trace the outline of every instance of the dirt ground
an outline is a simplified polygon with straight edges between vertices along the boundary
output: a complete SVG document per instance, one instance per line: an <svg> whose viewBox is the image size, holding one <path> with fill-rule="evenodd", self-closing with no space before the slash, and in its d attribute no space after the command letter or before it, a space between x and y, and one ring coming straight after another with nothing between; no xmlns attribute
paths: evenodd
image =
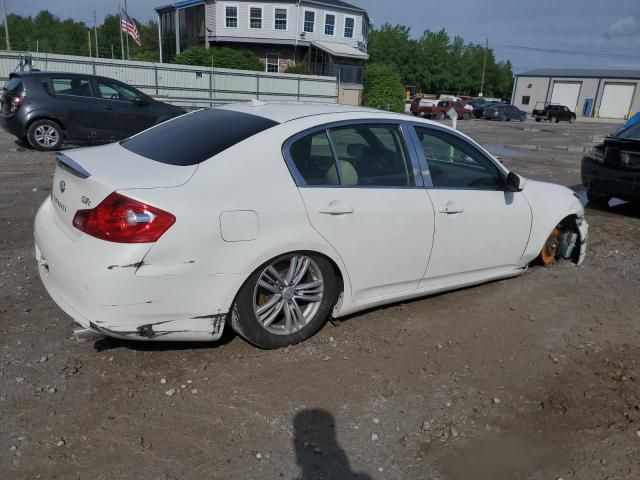
<svg viewBox="0 0 640 480"><path fill-rule="evenodd" d="M568 480L640 479L640 210L619 202L608 211L586 208L591 229L588 256L581 268L565 261L550 267L532 267L524 276L374 310L350 318L337 327L329 324L307 343L277 351L259 351L228 332L218 344L129 343L113 340L79 343L72 339L73 322L48 297L37 276L31 228L36 210L49 191L55 157L25 148L0 132L0 477L8 479L297 479ZM530 177L578 187L581 150L615 128L611 125L468 122L459 122L460 128L486 145L513 170Z"/></svg>

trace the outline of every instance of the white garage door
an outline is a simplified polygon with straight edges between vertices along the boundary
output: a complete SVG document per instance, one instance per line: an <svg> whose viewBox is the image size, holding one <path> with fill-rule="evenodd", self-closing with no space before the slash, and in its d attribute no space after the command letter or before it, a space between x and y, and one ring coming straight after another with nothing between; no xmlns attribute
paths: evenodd
<svg viewBox="0 0 640 480"><path fill-rule="evenodd" d="M605 83L599 114L600 117L621 119L626 118L629 113L635 88L635 85L631 84L609 83Z"/></svg>
<svg viewBox="0 0 640 480"><path fill-rule="evenodd" d="M566 106L572 111L576 111L581 86L581 82L559 82L554 82L551 100L551 103Z"/></svg>

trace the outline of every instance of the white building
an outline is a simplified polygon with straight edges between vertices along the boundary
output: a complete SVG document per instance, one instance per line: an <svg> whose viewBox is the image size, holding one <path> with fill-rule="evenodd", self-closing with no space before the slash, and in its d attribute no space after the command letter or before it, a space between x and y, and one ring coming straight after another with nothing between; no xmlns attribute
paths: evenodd
<svg viewBox="0 0 640 480"><path fill-rule="evenodd" d="M640 70L590 69L568 69L550 68L533 70L517 74L514 82L512 104L525 111L530 112L535 108L548 103L565 105L579 117L625 119L640 109Z"/></svg>
<svg viewBox="0 0 640 480"><path fill-rule="evenodd" d="M319 75L338 76L341 83L362 84L364 61L368 58L367 47L370 20L365 10L341 0L280 0L276 1L232 0L186 0L155 8L159 17L162 61L168 61L181 51L192 46L225 46L252 51L262 60L267 72L283 72L289 64L305 61L313 73Z"/></svg>

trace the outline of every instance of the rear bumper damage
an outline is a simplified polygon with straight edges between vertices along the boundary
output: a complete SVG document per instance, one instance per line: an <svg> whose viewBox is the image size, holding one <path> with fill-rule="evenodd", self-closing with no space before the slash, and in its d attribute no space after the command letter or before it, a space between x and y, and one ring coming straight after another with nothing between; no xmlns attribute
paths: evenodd
<svg viewBox="0 0 640 480"><path fill-rule="evenodd" d="M36 216L35 231L36 257L41 279L48 293L57 304L84 329L77 337L109 336L121 339L167 341L215 341L221 337L228 311L224 300L232 283L227 275L196 275L184 269L192 264L181 264L174 269L170 264L158 270L157 275L140 275L136 272L143 267L142 259L150 247L143 244L129 248L95 239L86 235L75 237L65 230L51 210L51 200L47 199Z"/></svg>

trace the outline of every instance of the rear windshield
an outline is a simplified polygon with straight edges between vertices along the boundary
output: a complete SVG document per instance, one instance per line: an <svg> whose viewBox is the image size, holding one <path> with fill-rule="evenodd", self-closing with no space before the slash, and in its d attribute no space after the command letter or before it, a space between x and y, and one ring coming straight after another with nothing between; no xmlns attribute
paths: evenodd
<svg viewBox="0 0 640 480"><path fill-rule="evenodd" d="M20 78L19 78L13 77L15 78L10 78L6 84L5 83L4 89L8 92L13 92L20 91L22 88L22 82Z"/></svg>
<svg viewBox="0 0 640 480"><path fill-rule="evenodd" d="M184 115L121 142L122 146L132 152L147 158L170 165L185 166L198 164L236 144L279 123L260 116L221 109L207 109Z"/></svg>

